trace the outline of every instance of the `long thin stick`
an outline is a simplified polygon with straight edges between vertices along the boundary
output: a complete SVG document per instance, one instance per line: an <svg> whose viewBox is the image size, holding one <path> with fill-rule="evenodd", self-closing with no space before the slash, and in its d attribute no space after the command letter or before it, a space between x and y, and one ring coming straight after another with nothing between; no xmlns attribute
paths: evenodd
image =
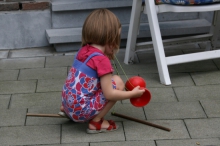
<svg viewBox="0 0 220 146"><path fill-rule="evenodd" d="M66 117L56 114L40 114L30 113L25 114L28 116L37 117L48 117L61 118L66 118Z"/></svg>
<svg viewBox="0 0 220 146"><path fill-rule="evenodd" d="M130 117L120 114L113 112L115 113L112 112L111 114L115 116L116 116L127 119L137 122L147 125L157 128L167 131L169 131L170 133L171 129L158 125L152 123L142 120L131 117Z"/></svg>

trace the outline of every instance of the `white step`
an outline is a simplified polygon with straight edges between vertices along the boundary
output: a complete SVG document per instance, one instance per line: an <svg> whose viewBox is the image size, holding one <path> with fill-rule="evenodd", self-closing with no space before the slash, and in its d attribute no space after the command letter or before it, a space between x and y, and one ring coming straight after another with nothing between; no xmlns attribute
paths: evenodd
<svg viewBox="0 0 220 146"><path fill-rule="evenodd" d="M108 8L125 7L132 6L132 0L55 0L53 1L52 2L52 11L62 11L79 10L84 10L102 8Z"/></svg>
<svg viewBox="0 0 220 146"><path fill-rule="evenodd" d="M160 24L161 32L163 36L164 36L185 35L206 33L209 31L211 24L205 19L197 19L193 20L175 21L161 22ZM50 44L67 43L81 42L81 34L82 28L65 28L63 29L52 29L46 30L46 35ZM139 33L139 38L148 37L150 37L150 32L148 23L141 24L141 25ZM124 24L126 25L122 25L122 32L121 36L122 40L127 38L128 30L128 25Z"/></svg>
<svg viewBox="0 0 220 146"><path fill-rule="evenodd" d="M82 28L66 28L62 29L52 29L46 30L46 35L48 40L50 44L63 43L76 42L80 42L81 40L81 34Z"/></svg>

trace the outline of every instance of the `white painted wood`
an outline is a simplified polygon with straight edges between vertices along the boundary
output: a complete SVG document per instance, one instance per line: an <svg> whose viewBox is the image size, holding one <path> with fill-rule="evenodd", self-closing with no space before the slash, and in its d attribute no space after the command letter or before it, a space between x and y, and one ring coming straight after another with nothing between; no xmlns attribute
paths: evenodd
<svg viewBox="0 0 220 146"><path fill-rule="evenodd" d="M220 58L220 50L214 50L212 51L208 51L196 53L187 54L174 56L166 57L167 66L168 65L180 64L183 63L192 62L204 60L211 59Z"/></svg>
<svg viewBox="0 0 220 146"><path fill-rule="evenodd" d="M203 52L187 54L175 56L166 57L164 51L164 44L170 44L170 42L176 42L183 43L188 41L193 42L190 40L200 41L211 40L212 49L216 47L217 40L220 30L220 4L205 5L195 6L183 6L163 4L159 5L155 5L154 0L145 0L145 4L144 13L147 14L152 38L152 42L140 43L136 44L136 38L138 26L139 21L137 19L139 20L141 9L136 5L142 1L140 0L133 0L132 11L132 15L131 17L129 30L128 39L125 58L125 63L128 63L129 57L134 56L135 52L135 46L151 45L153 43L154 50L156 58L161 83L167 85L171 84L170 78L168 70L168 65L178 64L182 63L191 62L210 59L220 58L220 50L207 51ZM157 13L172 12L205 12L208 11L216 11L214 17L213 25L211 29L209 34L189 37L175 39L171 39L162 41L160 29L158 20ZM135 38L135 41L130 39ZM206 47L206 50L209 50L209 48Z"/></svg>
<svg viewBox="0 0 220 146"><path fill-rule="evenodd" d="M129 64L130 60L134 60L134 58L131 58L131 54L134 54L135 53L136 41L138 33L138 29L140 24L140 17L141 13L142 1L140 0L133 0L132 9L131 15L129 28L127 41L126 48L125 56L124 61L125 64ZM133 55L132 55L133 57L135 56Z"/></svg>
<svg viewBox="0 0 220 146"><path fill-rule="evenodd" d="M166 85L170 85L171 83L169 74L167 65L166 63L164 49L161 34L159 26L158 19L155 7L155 5L154 1L150 0L145 0L145 2L149 24L150 25L150 29L153 43L155 55L156 57L157 65L159 73L161 83Z"/></svg>
<svg viewBox="0 0 220 146"><path fill-rule="evenodd" d="M157 7L155 8L157 13L172 12L200 12L215 11L219 10L220 6L220 4L218 3L216 4L205 5L189 6L184 6L176 5L164 4L156 5L153 7ZM144 13L147 14L147 13L145 9Z"/></svg>

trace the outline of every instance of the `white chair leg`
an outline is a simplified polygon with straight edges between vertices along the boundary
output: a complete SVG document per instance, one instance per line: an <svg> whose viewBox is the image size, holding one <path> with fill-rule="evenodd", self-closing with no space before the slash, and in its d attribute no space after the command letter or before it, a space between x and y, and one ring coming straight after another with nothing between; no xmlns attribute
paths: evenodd
<svg viewBox="0 0 220 146"><path fill-rule="evenodd" d="M156 57L157 65L159 73L161 83L166 85L170 85L171 83L167 65L165 56L163 44L160 30L159 25L158 19L155 6L154 0L145 0L146 9L148 17L152 39L154 48L154 50Z"/></svg>
<svg viewBox="0 0 220 146"><path fill-rule="evenodd" d="M129 63L131 60L134 61L134 57L136 44L136 40L137 38L139 25L140 21L141 11L142 4L142 0L133 0L132 9L130 20L128 35L126 47L124 62L125 64L129 64Z"/></svg>

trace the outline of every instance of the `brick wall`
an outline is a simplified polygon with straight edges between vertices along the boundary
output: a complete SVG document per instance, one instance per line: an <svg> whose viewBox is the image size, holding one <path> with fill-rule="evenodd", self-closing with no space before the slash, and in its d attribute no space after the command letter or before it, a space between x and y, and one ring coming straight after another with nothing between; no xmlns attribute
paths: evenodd
<svg viewBox="0 0 220 146"><path fill-rule="evenodd" d="M0 0L0 11L8 11L25 10L40 10L49 9L50 7L50 0Z"/></svg>

